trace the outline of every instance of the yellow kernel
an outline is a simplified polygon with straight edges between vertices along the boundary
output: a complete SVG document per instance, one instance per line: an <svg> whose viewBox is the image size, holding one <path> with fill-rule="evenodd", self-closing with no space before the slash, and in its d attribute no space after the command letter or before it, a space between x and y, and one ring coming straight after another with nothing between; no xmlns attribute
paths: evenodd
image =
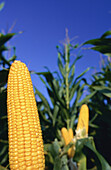
<svg viewBox="0 0 111 170"><path fill-rule="evenodd" d="M27 161L31 160L31 156L25 156L25 160Z"/></svg>

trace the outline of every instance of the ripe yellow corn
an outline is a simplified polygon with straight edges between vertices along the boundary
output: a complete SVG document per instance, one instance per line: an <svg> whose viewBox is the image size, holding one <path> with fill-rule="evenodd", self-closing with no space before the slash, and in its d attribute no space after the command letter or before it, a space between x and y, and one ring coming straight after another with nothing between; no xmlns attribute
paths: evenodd
<svg viewBox="0 0 111 170"><path fill-rule="evenodd" d="M67 129L64 127L61 129L61 133L65 143L65 145L68 145L70 143L71 139Z"/></svg>
<svg viewBox="0 0 111 170"><path fill-rule="evenodd" d="M43 144L42 134L40 124L39 117L37 109L36 102L33 90L32 82L31 81L30 74L25 64L19 61L14 61L14 63L12 64L9 72L7 90L7 99L8 121L8 125L9 147L9 157L10 169L13 170L44 170L45 166L45 162Z"/></svg>
<svg viewBox="0 0 111 170"><path fill-rule="evenodd" d="M81 130L81 129L85 128L86 132L87 136L88 135L88 131L89 119L89 109L87 105L85 104L84 103L81 107L79 117L77 126L77 130Z"/></svg>
<svg viewBox="0 0 111 170"><path fill-rule="evenodd" d="M69 128L68 132L72 141L73 137L74 138L73 132L72 128Z"/></svg>
<svg viewBox="0 0 111 170"><path fill-rule="evenodd" d="M63 137L65 144L66 145L67 145L73 140L74 136L73 135L73 131L71 127L68 131L64 126L61 130L61 133ZM69 158L70 158L74 157L75 149L74 151L74 147L73 145L70 149L69 147L68 154Z"/></svg>

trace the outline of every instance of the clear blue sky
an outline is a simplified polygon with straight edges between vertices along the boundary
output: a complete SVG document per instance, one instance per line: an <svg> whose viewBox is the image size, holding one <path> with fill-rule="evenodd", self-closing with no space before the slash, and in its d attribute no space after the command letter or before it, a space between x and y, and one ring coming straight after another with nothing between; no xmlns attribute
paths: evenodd
<svg viewBox="0 0 111 170"><path fill-rule="evenodd" d="M69 32L69 37L73 37L78 36L75 40L75 42L80 44L88 40L93 38L97 38L102 35L106 31L111 30L111 0L51 0L4 0L5 5L4 9L0 13L0 31L4 30L6 33L10 29L13 24L16 23L12 31L12 32L16 32L23 31L23 33L18 35L11 41L11 45L16 46L16 54L21 61L25 62L29 69L30 70L34 70L38 72L44 71L44 66L48 66L52 72L57 69L57 55L56 46L59 42L65 38L65 29L68 28ZM78 74L86 69L87 67L92 66L99 68L99 64L100 54L96 52L92 51L85 50L82 52L84 56L77 66L77 70L76 70ZM39 80L32 77L33 81L36 86L41 86ZM3 0L0 0L1 3Z"/></svg>

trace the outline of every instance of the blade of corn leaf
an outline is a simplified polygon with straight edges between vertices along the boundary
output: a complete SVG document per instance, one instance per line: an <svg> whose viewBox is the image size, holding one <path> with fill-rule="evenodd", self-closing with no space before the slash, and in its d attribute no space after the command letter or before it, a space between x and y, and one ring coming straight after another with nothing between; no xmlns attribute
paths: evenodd
<svg viewBox="0 0 111 170"><path fill-rule="evenodd" d="M54 159L58 154L59 156L59 150L60 148L59 143L57 139L55 139L53 143L50 145L49 144L48 151L52 152L51 153L51 154L53 157Z"/></svg>
<svg viewBox="0 0 111 170"><path fill-rule="evenodd" d="M71 101L74 96L74 94L79 86L81 81L80 79L75 85L74 83L70 89L69 97L69 101Z"/></svg>
<svg viewBox="0 0 111 170"><path fill-rule="evenodd" d="M69 72L70 72L75 65L77 61L78 60L82 58L82 54L81 56L77 56L73 63L70 67Z"/></svg>
<svg viewBox="0 0 111 170"><path fill-rule="evenodd" d="M99 128L99 126L91 123L90 122L89 126L95 128Z"/></svg>
<svg viewBox="0 0 111 170"><path fill-rule="evenodd" d="M53 112L53 126L55 126L56 119L59 109L58 105L55 105Z"/></svg>
<svg viewBox="0 0 111 170"><path fill-rule="evenodd" d="M45 122L45 123L50 124L50 119L49 121L50 118L47 119L46 115L47 111L45 109L41 111L40 110L40 115Z"/></svg>
<svg viewBox="0 0 111 170"><path fill-rule="evenodd" d="M85 155L83 154L81 154L81 158L78 163L79 165L78 170L87 170L86 161L87 160Z"/></svg>
<svg viewBox="0 0 111 170"><path fill-rule="evenodd" d="M62 63L60 54L58 54L58 65L60 72L62 75L65 80L65 70Z"/></svg>
<svg viewBox="0 0 111 170"><path fill-rule="evenodd" d="M105 38L110 35L111 35L111 29L110 31L106 31L101 37L102 38L100 39Z"/></svg>
<svg viewBox="0 0 111 170"><path fill-rule="evenodd" d="M77 104L82 96L83 92L83 91L85 84L82 85L82 86L77 89L77 93L75 103L74 101L74 106L78 107L76 106L79 106Z"/></svg>
<svg viewBox="0 0 111 170"><path fill-rule="evenodd" d="M83 44L89 44L94 45L99 47L99 46L103 47L104 46L110 46L111 44L111 38L101 38L103 39L99 38L101 39L93 39L86 42Z"/></svg>
<svg viewBox="0 0 111 170"><path fill-rule="evenodd" d="M1 161L0 163L3 164L7 161L8 157L8 153L6 154L5 155Z"/></svg>
<svg viewBox="0 0 111 170"><path fill-rule="evenodd" d="M56 78L56 80L58 80L61 84L62 82L62 80L58 72L56 71L52 72L58 76L54 78Z"/></svg>
<svg viewBox="0 0 111 170"><path fill-rule="evenodd" d="M68 84L69 82L69 88L71 86L74 78L75 66L74 64L72 68L70 75L71 74L69 78Z"/></svg>
<svg viewBox="0 0 111 170"><path fill-rule="evenodd" d="M73 130L74 123L76 116L75 114L71 116L70 124L70 128L72 128Z"/></svg>
<svg viewBox="0 0 111 170"><path fill-rule="evenodd" d="M55 94L54 96L53 91L48 88L47 89L48 93L51 101L54 107L55 103L56 100L55 99Z"/></svg>
<svg viewBox="0 0 111 170"><path fill-rule="evenodd" d="M35 94L38 94L41 99L46 107L49 115L52 120L53 118L52 113L51 113L49 104L45 97L42 95L43 94L39 92L36 87L34 87L35 89Z"/></svg>
<svg viewBox="0 0 111 170"><path fill-rule="evenodd" d="M39 75L43 75L46 79L47 82L54 93L53 94L55 95L56 101L57 99L59 103L60 101L60 103L63 107L67 107L66 106L64 102L61 98L58 93L58 90L56 89L56 85L54 81L53 82L54 78L51 72L40 72L42 73L32 72Z"/></svg>
<svg viewBox="0 0 111 170"><path fill-rule="evenodd" d="M0 143L4 143L8 144L8 141L6 140L0 139Z"/></svg>
<svg viewBox="0 0 111 170"><path fill-rule="evenodd" d="M54 161L54 170L58 170L56 169L61 170L61 158L60 160L59 156L56 156L55 160Z"/></svg>
<svg viewBox="0 0 111 170"><path fill-rule="evenodd" d="M111 47L110 49L111 45L105 45L107 46L103 45L105 46L100 47L102 46L91 47L93 48L90 48L96 51L98 51L106 55L110 56L111 54Z"/></svg>
<svg viewBox="0 0 111 170"><path fill-rule="evenodd" d="M0 156L2 156L6 151L7 153L8 145L4 145L0 153Z"/></svg>
<svg viewBox="0 0 111 170"><path fill-rule="evenodd" d="M97 112L89 122L89 125L97 118L98 114Z"/></svg>
<svg viewBox="0 0 111 170"><path fill-rule="evenodd" d="M85 71L80 74L75 80L74 83L80 78L87 72L91 69L88 67Z"/></svg>
<svg viewBox="0 0 111 170"><path fill-rule="evenodd" d="M0 47L4 44L16 34L14 33L10 33L6 35L0 34Z"/></svg>
<svg viewBox="0 0 111 170"><path fill-rule="evenodd" d="M88 102L90 98L96 94L96 91L93 92L85 97L83 100L78 103L77 102L77 106L80 106L86 102Z"/></svg>
<svg viewBox="0 0 111 170"><path fill-rule="evenodd" d="M105 162L107 161L101 156L103 155L100 155L98 151L97 151L95 147L94 142L93 140L90 140L86 142L85 145L85 146L95 153L96 157L97 156L99 162L99 164L96 159L96 163L98 163L97 165L98 167L96 168L104 170L107 169L105 170L110 170L111 168L111 166L107 163L109 162ZM99 166L101 163L101 167Z"/></svg>
<svg viewBox="0 0 111 170"><path fill-rule="evenodd" d="M111 88L103 86L91 86L92 88L98 91L108 97L111 98Z"/></svg>
<svg viewBox="0 0 111 170"><path fill-rule="evenodd" d="M40 79L46 87L47 88L49 88L50 90L50 88L43 78L40 76L39 77Z"/></svg>
<svg viewBox="0 0 111 170"><path fill-rule="evenodd" d="M71 108L71 112L74 114L78 112L77 111L78 103L81 97L82 97L83 91L85 85L84 83L80 88L79 86L77 90L76 91L77 95L76 93L76 98L73 103Z"/></svg>

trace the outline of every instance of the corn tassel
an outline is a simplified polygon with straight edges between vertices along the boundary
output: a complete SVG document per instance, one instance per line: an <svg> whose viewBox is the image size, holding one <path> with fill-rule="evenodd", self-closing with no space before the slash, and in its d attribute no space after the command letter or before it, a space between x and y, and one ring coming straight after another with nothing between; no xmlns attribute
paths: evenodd
<svg viewBox="0 0 111 170"><path fill-rule="evenodd" d="M73 140L74 136L73 135L73 131L71 127L68 131L64 126L61 130L61 133L65 143L65 145L67 145ZM74 146L72 146L72 147L68 149L68 154L69 158L70 158L74 157L75 149L74 151Z"/></svg>
<svg viewBox="0 0 111 170"><path fill-rule="evenodd" d="M33 169L40 170L44 170L45 166L45 163L43 145L42 134L40 124L39 117L38 113L32 84L29 71L28 70L25 64L19 61L14 61L14 63L12 64L9 72L7 90L7 99L8 121L8 125L9 147L9 159L10 169L13 170L35 170Z"/></svg>
<svg viewBox="0 0 111 170"><path fill-rule="evenodd" d="M77 126L77 130L83 130L81 129L85 128L86 134L87 135L88 135L88 131L89 119L89 109L87 105L85 104L84 103L81 107L79 117Z"/></svg>

